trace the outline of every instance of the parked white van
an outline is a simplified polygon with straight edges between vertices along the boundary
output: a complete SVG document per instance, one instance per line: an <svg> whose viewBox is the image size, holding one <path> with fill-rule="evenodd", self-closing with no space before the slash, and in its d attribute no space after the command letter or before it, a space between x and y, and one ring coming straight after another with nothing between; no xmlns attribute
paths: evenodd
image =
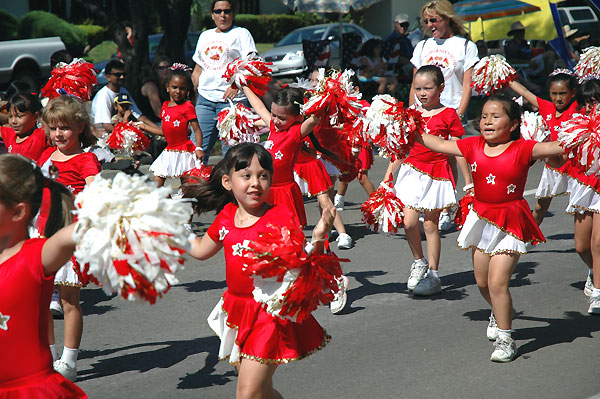
<svg viewBox="0 0 600 399"><path fill-rule="evenodd" d="M598 16L590 6L573 6L571 7L558 7L559 15L563 26L568 25L573 29L577 29L579 30L578 34L590 34L592 39L600 39L600 22Z"/></svg>

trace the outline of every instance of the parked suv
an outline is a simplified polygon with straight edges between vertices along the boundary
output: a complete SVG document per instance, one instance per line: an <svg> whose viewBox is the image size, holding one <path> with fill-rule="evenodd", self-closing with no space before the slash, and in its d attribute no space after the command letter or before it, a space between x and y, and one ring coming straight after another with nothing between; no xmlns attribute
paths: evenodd
<svg viewBox="0 0 600 399"><path fill-rule="evenodd" d="M562 25L568 25L573 29L577 29L579 30L578 34L590 34L592 39L600 39L599 18L590 6L573 6L571 7L559 7L558 10Z"/></svg>

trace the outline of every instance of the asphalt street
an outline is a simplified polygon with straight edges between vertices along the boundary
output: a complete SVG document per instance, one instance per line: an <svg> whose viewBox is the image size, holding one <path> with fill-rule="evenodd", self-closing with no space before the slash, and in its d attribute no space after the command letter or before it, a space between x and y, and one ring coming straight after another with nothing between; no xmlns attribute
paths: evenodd
<svg viewBox="0 0 600 399"><path fill-rule="evenodd" d="M347 307L341 315L332 315L326 306L317 310L315 316L333 338L323 350L301 361L280 366L274 376L275 387L287 398L585 398L600 393L599 360L600 318L587 315L587 300L582 291L587 269L574 251L572 217L564 214L566 197L556 197L541 228L549 241L533 248L529 254L522 256L510 284L517 316L513 324L519 355L512 363L494 364L489 359L493 346L485 334L490 309L480 295L474 280L470 253L457 249L455 229L443 234L440 270L443 293L427 298L414 298L408 293L406 282L412 258L403 234L388 237L368 231L362 223L359 208L367 196L358 183L353 182L348 191L343 218L356 245L351 249L336 251L339 256L349 258L351 262L342 265L350 281ZM81 294L84 317L84 332L80 355L78 384L92 398L235 398L236 376L229 363L217 360L219 341L207 324L206 318L226 288L224 256L220 253L208 261L189 260L178 277L181 282L154 305L128 302L118 297L110 297L94 286L83 289ZM526 197L533 206L533 194L543 167L538 162L530 171ZM370 174L375 185L382 180L387 161L378 158ZM318 220L317 201L309 199L305 204L310 225ZM215 217L210 213L194 221L201 235ZM63 320L56 320L57 343L61 344Z"/></svg>

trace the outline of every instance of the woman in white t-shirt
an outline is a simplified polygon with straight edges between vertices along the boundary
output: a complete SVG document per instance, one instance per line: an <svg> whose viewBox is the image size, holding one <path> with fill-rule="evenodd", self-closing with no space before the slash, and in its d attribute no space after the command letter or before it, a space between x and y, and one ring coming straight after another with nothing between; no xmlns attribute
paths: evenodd
<svg viewBox="0 0 600 399"><path fill-rule="evenodd" d="M199 38L193 58L196 64L192 76L193 82L198 92L198 98L196 102L196 111L200 127L203 133L203 143L202 148L205 154L203 161L207 162L211 151L218 137L218 131L216 127L216 119L219 112L229 105L227 100L230 99L235 102L246 100L243 92L232 88L222 76L226 69L227 64L237 58L245 58L257 51L253 37L247 29L233 25L236 12L236 0L212 0L210 4L211 16L217 28L204 31Z"/></svg>
<svg viewBox="0 0 600 399"><path fill-rule="evenodd" d="M423 65L436 65L441 69L445 80L445 85L440 97L442 105L455 109L463 123L466 123L465 115L471 96L471 84L473 67L479 61L477 45L470 40L461 20L457 15L451 3L447 0L434 0L424 5L421 10L421 23L425 34L432 36L421 41L415 46L411 60L414 67L414 72ZM440 215L439 230L447 230L453 227L449 212L446 208ZM411 85L409 101L411 105L416 102L414 85ZM468 166L462 157L456 157L461 171ZM452 157L450 161L453 175L457 176L456 163Z"/></svg>

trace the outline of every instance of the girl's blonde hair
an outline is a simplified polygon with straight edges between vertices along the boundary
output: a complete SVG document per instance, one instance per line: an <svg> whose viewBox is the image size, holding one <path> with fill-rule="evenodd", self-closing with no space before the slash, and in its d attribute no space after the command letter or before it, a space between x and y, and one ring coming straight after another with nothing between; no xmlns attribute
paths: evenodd
<svg viewBox="0 0 600 399"><path fill-rule="evenodd" d="M78 99L71 96L64 95L51 100L44 109L42 115L42 119L45 125L60 123L69 123L73 121L84 124L84 128L79 138L82 148L86 148L96 143L97 138L92 131L90 118L83 103Z"/></svg>
<svg viewBox="0 0 600 399"><path fill-rule="evenodd" d="M452 4L447 0L434 0L424 5L421 10L421 23L423 31L428 31L427 24L423 24L426 12L432 12L437 14L444 18L448 18L450 27L455 35L461 36L470 40L469 34L466 30L463 24L464 22L461 17L457 15Z"/></svg>

